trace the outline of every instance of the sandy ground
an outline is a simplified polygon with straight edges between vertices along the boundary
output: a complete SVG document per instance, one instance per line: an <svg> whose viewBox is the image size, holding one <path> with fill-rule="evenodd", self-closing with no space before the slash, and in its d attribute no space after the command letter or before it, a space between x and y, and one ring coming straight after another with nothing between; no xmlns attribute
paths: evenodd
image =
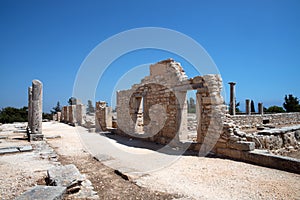
<svg viewBox="0 0 300 200"><path fill-rule="evenodd" d="M88 177L91 181L101 200L102 199L175 199L179 198L184 199L300 199L300 175L229 160L216 158L207 158L191 156L183 156L171 164L158 170L144 174L131 181L124 180L119 176L114 173L114 169L108 167L97 161L89 154L85 143L82 142L83 135L92 140L98 139L105 141L99 134L85 132L79 133L77 128L60 123L51 122L43 123L43 133L47 136L61 135L61 138L55 139L48 139L47 143L60 155L59 160L62 164L74 163L80 171ZM36 184L39 179L43 178L46 169L55 164L55 162L43 159L35 152L0 156L0 168L1 172L0 177L1 184L0 188L1 194L0 199L10 199L16 195L24 191L31 185ZM118 147L127 151L142 152L149 152L154 150L146 150L139 147L129 147L123 144L118 143ZM124 160L116 155L112 155L116 164L118 162L121 167ZM143 165L142 161L136 160L133 165ZM103 149L103 154L107 153L102 143L98 148ZM15 185L19 185L16 192L13 189ZM173 155L162 155L167 158ZM107 160L104 164L109 164ZM18 140L17 142L26 142ZM97 144L97 140L93 143Z"/></svg>

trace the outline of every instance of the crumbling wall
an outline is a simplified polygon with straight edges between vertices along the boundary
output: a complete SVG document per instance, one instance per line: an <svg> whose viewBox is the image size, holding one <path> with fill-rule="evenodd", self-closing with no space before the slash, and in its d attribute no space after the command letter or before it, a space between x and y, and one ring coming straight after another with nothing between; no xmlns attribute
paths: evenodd
<svg viewBox="0 0 300 200"><path fill-rule="evenodd" d="M300 122L300 112L296 112L294 113L280 113L274 114L254 115L238 115L232 116L231 114L230 118L234 121L234 123L242 128L255 128L260 125L265 123L269 123L276 126L277 125L284 125L299 124Z"/></svg>
<svg viewBox="0 0 300 200"><path fill-rule="evenodd" d="M185 137L180 134L186 134L186 123L180 123L187 120L185 115L187 111L186 98L186 91L177 91L173 90L174 86L180 82L188 79L179 63L172 60L166 60L150 66L150 76L145 77L140 84L133 85L131 89L117 92L117 118L118 128L124 133L141 138L147 138L150 140L159 142L164 144L174 139L178 140L181 137Z"/></svg>
<svg viewBox="0 0 300 200"><path fill-rule="evenodd" d="M188 90L197 90L197 136L197 142L211 146L215 144L222 132L225 110L224 101L220 93L222 88L222 78L218 75L212 75L198 76L188 79L179 63L171 59L162 61L150 66L150 76L146 76L139 84L134 84L130 90L117 91L117 112L118 126L121 131L128 135L144 138L164 144L172 141L182 141L187 139L187 108L186 95Z"/></svg>

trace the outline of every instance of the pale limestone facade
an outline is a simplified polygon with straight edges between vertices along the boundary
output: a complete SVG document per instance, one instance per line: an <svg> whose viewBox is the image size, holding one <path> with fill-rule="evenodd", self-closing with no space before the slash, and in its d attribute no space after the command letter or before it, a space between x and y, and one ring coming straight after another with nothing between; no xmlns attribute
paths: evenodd
<svg viewBox="0 0 300 200"><path fill-rule="evenodd" d="M224 101L220 93L222 88L222 81L220 75L213 75L197 76L189 80L180 64L171 59L156 63L150 66L150 75L145 77L140 84L133 85L131 89L117 92L117 121L119 130L125 134L158 142L163 144L171 142L184 141L187 137L187 106L186 95L188 90L197 90L197 109L198 113L197 120L198 127L197 132L197 139L199 143L203 143L205 138L209 141L212 133L217 132L219 137L222 132L225 109ZM211 139L216 139L214 135Z"/></svg>
<svg viewBox="0 0 300 200"><path fill-rule="evenodd" d="M96 106L95 121L96 131L107 131L107 129L112 128L112 108L107 106L106 102L102 101L98 101L100 102L96 102Z"/></svg>

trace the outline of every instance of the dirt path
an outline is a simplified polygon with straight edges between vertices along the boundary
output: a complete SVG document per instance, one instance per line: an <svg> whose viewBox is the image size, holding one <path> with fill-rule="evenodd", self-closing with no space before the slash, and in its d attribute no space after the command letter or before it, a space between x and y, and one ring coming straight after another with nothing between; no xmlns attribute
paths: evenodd
<svg viewBox="0 0 300 200"><path fill-rule="evenodd" d="M296 174L286 172L257 166L249 164L224 159L212 158L207 158L191 156L183 156L171 165L162 169L150 173L135 180L137 184L150 189L173 194L177 194L194 199L300 199L300 176ZM69 134L65 131L60 144L64 150L61 154L68 153L68 148L63 147L71 143L74 148L75 142L80 150L82 147L80 142L80 137L77 133L76 136L70 132ZM90 163L97 165L95 161L89 158L89 162L83 162L87 163L78 167L84 170L84 165L90 166ZM130 191L129 186L123 186L128 189L124 190L115 188L115 183L110 187L117 191ZM65 125L57 124L50 128L54 130L56 125L65 127ZM108 176L114 176L110 171ZM129 183L130 187L137 187ZM105 185L98 185L107 189ZM116 182L124 182L122 179ZM126 194L121 193L119 197ZM67 127L71 130L74 127ZM96 175L93 181L97 180ZM55 145L54 141L50 143ZM133 148L136 151L138 147ZM98 173L92 170L92 173ZM134 192L133 195L139 194ZM82 161L74 161L80 163ZM107 171L112 170L108 168ZM100 168L100 163L98 163L99 167ZM105 175L106 172L101 175ZM115 180L110 181L115 182Z"/></svg>
<svg viewBox="0 0 300 200"><path fill-rule="evenodd" d="M107 167L102 163L116 163L122 167L125 161L134 165L145 165L142 160L129 160L111 154L115 159L111 161L101 162L97 161L88 153L77 128L60 123L48 122L43 124L43 133L48 137L59 135L62 138L52 139L47 139L47 143L52 147L59 156L59 161L63 164L67 164L71 163L75 164L82 174L85 174L92 183L99 195L100 199L170 199L178 198L185 199L300 199L300 175L224 159L189 156L182 156L174 162L162 168L137 177L132 182L124 179L115 173L114 169ZM12 199L40 181L45 177L46 170L58 162L54 161L43 159L43 151L46 159L50 150L45 150L43 145L37 148L32 152L0 156L0 190L1 194L0 199ZM147 158L147 153L153 151L148 149L146 150L136 146L129 147L122 143L116 145L121 149L134 152ZM85 132L84 134L91 134L87 138L94 140L94 144L99 144L99 148L103 154L107 154L106 150L98 140L104 138L98 134ZM26 142L21 140L5 140L0 145L5 146L19 144L26 144ZM174 155L162 155L167 158ZM8 132L4 134L13 134ZM154 152L155 155L160 153Z"/></svg>
<svg viewBox="0 0 300 200"><path fill-rule="evenodd" d="M58 134L62 137L58 139L47 140L47 142L60 156L59 161L63 164L75 164L81 173L86 175L88 179L92 182L94 189L97 192L100 199L142 199L146 200L167 199L173 199L179 197L178 195L169 194L164 192L159 192L150 190L144 187L141 187L130 181L124 179L120 176L115 173L114 169L108 167L104 165L100 162L94 159L90 154L86 152L81 142L78 134L76 128L63 124L53 123L45 123L43 131L46 136L54 136Z"/></svg>

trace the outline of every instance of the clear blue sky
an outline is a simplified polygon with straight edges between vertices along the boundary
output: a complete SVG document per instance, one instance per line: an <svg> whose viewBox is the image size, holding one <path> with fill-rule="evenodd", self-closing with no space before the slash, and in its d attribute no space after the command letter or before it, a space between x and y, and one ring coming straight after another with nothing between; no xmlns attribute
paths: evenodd
<svg viewBox="0 0 300 200"><path fill-rule="evenodd" d="M236 81L237 101L244 102L247 97L257 102L264 102L265 106L276 105L281 105L285 94L293 94L300 98L299 76L300 72L300 1L281 0L235 1L165 0L157 0L145 1L141 0L97 1L60 1L56 0L30 1L0 0L0 92L0 109L7 106L20 107L27 105L27 89L33 79L40 79L44 85L44 111L48 112L59 100L64 105L72 94L73 86L77 71L85 58L93 48L110 36L129 29L141 27L162 27L172 29L186 34L202 45L210 55L218 67L224 82L228 101L228 81ZM114 66L127 66L128 68L146 63L153 63L169 57L168 53L150 50L130 54L117 60ZM111 101L111 90L122 73L115 70L107 73L112 76L111 83L107 79L107 88L99 88L95 100L102 100ZM193 70L185 69L190 76L195 75ZM185 68L185 62L179 59Z"/></svg>

